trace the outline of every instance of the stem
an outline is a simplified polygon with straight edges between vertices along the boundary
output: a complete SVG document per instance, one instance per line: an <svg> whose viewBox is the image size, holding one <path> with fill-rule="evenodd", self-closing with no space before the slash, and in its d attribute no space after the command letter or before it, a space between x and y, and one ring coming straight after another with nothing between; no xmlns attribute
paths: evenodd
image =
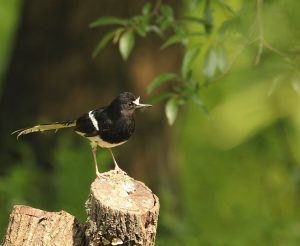
<svg viewBox="0 0 300 246"><path fill-rule="evenodd" d="M255 64L258 64L260 60L261 56L263 52L264 42L264 33L262 19L262 8L263 0L257 0L257 19L259 35L259 47L258 52L256 58Z"/></svg>
<svg viewBox="0 0 300 246"><path fill-rule="evenodd" d="M281 146L283 156L285 157L286 162L286 166L289 171L293 171L298 165L297 161L293 153L293 151L290 144L289 145L288 136L285 126L283 122L279 122L276 126L276 128Z"/></svg>
<svg viewBox="0 0 300 246"><path fill-rule="evenodd" d="M159 11L160 5L161 7L162 0L157 0L155 3L152 13L152 15L157 15Z"/></svg>
<svg viewBox="0 0 300 246"><path fill-rule="evenodd" d="M205 26L205 30L207 34L211 34L213 26L213 19L211 5L211 0L206 0L205 3L204 10Z"/></svg>
<svg viewBox="0 0 300 246"><path fill-rule="evenodd" d="M259 35L258 39L259 43L259 47L258 52L256 58L255 64L257 65L259 63L263 50L264 47L279 55L283 57L289 62L291 62L290 58L286 55L286 54L270 45L265 39L264 36L264 32L262 16L262 10L263 0L257 0L257 20Z"/></svg>
<svg viewBox="0 0 300 246"><path fill-rule="evenodd" d="M289 55L287 55L281 51L277 49L272 46L266 41L264 41L264 46L275 53L285 58L286 60L287 58L287 61L291 62L291 59L287 56Z"/></svg>

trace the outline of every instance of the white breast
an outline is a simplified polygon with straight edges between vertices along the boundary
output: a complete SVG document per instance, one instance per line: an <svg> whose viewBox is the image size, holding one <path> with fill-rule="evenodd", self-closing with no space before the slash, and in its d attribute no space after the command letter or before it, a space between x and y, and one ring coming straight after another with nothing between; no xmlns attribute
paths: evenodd
<svg viewBox="0 0 300 246"><path fill-rule="evenodd" d="M102 140L99 136L94 136L96 137L86 137L92 142L98 143L97 144L97 145L103 148L110 148L118 146L126 142L128 140L118 143L109 143Z"/></svg>
<svg viewBox="0 0 300 246"><path fill-rule="evenodd" d="M99 136L89 137L84 136L84 133L78 132L76 130L76 133L88 139L93 143L94 143L103 148L112 148L120 145L126 142L127 142L127 140L119 143L109 143L102 140Z"/></svg>

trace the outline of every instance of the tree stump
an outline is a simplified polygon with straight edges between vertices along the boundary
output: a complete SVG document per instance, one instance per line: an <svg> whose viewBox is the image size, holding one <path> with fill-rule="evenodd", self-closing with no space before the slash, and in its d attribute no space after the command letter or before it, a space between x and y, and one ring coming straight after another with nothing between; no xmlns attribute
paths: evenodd
<svg viewBox="0 0 300 246"><path fill-rule="evenodd" d="M85 224L78 222L75 217L63 211L59 212L48 212L25 206L15 206L11 214L6 234L2 246L37 245L41 246L48 245L74 245L78 246L87 245L93 246L100 245L132 245L151 246L155 244L155 239L157 226L159 207L159 201L156 195L147 187L141 182L133 179L121 171L113 170L102 174L92 183L89 197L86 203L87 219Z"/></svg>
<svg viewBox="0 0 300 246"><path fill-rule="evenodd" d="M17 246L22 245L26 246L45 245L74 245L78 246L85 245L85 236L84 232L85 227L77 221L75 217L63 211L59 212L48 212L30 207L26 206L16 205L11 213L7 232L2 246Z"/></svg>

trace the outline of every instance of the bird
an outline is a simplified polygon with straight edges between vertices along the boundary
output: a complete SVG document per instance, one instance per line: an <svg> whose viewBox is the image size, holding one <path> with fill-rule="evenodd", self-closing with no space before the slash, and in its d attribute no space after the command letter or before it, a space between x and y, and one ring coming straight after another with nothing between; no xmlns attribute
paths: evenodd
<svg viewBox="0 0 300 246"><path fill-rule="evenodd" d="M138 109L151 107L153 105L140 103L140 97L136 97L132 92L122 92L107 106L101 107L90 111L82 115L75 120L58 122L47 124L42 124L27 128L20 129L13 132L12 134L17 134L17 140L20 136L32 133L53 130L57 131L64 128L72 128L78 134L86 138L90 141L94 162L97 177L100 177L96 155L97 149L99 147L108 149L113 160L115 167L114 169L119 172L123 172L118 165L111 149L112 148L124 144L133 135L135 128L134 114Z"/></svg>

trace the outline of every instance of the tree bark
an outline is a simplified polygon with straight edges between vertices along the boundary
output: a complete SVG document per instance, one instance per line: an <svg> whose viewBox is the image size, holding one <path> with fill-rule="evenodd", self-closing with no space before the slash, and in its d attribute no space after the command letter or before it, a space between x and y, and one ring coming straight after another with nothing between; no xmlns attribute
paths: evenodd
<svg viewBox="0 0 300 246"><path fill-rule="evenodd" d="M48 212L38 209L21 205L16 205L11 214L6 236L4 240L3 246L34 245L73 245L80 246L85 244L84 230L85 226L76 220L76 218L64 211L58 212Z"/></svg>
<svg viewBox="0 0 300 246"><path fill-rule="evenodd" d="M3 246L36 245L77 245L75 246L88 245L92 246L99 245L140 245L151 246L155 244L155 239L158 219L159 205L159 201L157 197L146 185L139 181L133 179L124 173L113 170L108 172L104 173L92 183L89 197L86 203L87 221L85 224L80 223L75 217L63 211L59 212L48 212L30 207L20 205L15 206L11 214Z"/></svg>

